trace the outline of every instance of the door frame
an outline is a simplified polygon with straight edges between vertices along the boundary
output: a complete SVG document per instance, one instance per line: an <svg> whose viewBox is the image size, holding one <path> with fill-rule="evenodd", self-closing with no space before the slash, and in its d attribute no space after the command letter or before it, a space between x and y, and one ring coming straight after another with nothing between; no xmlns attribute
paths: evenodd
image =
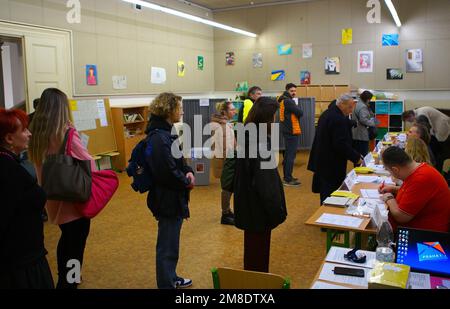
<svg viewBox="0 0 450 309"><path fill-rule="evenodd" d="M25 70L24 75L25 80L26 108L28 114L32 109L32 102L34 98L30 98L28 83L27 60L25 46L25 41L27 37L35 35L47 36L50 35L61 35L67 38L69 63L67 63L65 68L68 72L67 76L68 80L68 85L67 93L68 97L73 97L75 87L73 51L73 34L72 30L66 29L56 28L16 22L0 19L0 35L11 37L20 38L22 41L22 49L24 57L24 66Z"/></svg>

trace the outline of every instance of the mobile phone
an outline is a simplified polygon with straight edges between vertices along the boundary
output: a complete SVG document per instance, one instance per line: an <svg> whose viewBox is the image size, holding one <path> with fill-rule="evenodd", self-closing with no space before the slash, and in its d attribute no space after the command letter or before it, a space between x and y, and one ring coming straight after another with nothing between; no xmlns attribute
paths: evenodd
<svg viewBox="0 0 450 309"><path fill-rule="evenodd" d="M334 270L334 274L337 275L341 275L359 277L365 277L365 273L363 269L351 268L339 267L335 267Z"/></svg>

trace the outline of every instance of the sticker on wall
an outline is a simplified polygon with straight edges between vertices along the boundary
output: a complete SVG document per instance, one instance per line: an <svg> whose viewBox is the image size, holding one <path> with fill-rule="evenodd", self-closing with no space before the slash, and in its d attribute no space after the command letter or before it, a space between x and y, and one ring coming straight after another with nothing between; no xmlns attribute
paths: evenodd
<svg viewBox="0 0 450 309"><path fill-rule="evenodd" d="M184 77L185 75L185 62L183 61L178 61L177 67L178 77Z"/></svg>
<svg viewBox="0 0 450 309"><path fill-rule="evenodd" d="M253 56L252 61L254 69L255 68L262 68L263 66L263 64L262 53L254 53Z"/></svg>
<svg viewBox="0 0 450 309"><path fill-rule="evenodd" d="M239 82L236 84L236 88L235 90L239 92L245 92L249 90L249 86L247 81L242 81L244 82Z"/></svg>
<svg viewBox="0 0 450 309"><path fill-rule="evenodd" d="M382 46L398 46L399 44L399 34L383 34L382 37Z"/></svg>
<svg viewBox="0 0 450 309"><path fill-rule="evenodd" d="M343 45L347 45L352 44L352 28L348 28L346 29L342 29L342 43Z"/></svg>
<svg viewBox="0 0 450 309"><path fill-rule="evenodd" d="M203 71L204 69L204 57L202 56L198 56L197 59L197 66L198 70Z"/></svg>
<svg viewBox="0 0 450 309"><path fill-rule="evenodd" d="M361 73L369 73L373 72L373 68L374 62L373 64L374 59L373 58L373 51L358 51L358 72Z"/></svg>
<svg viewBox="0 0 450 309"><path fill-rule="evenodd" d="M325 74L330 75L335 75L340 74L340 58L338 57L326 57L325 60Z"/></svg>
<svg viewBox="0 0 450 309"><path fill-rule="evenodd" d="M406 72L423 72L423 53L422 49L410 49L406 50Z"/></svg>
<svg viewBox="0 0 450 309"><path fill-rule="evenodd" d="M98 85L98 79L97 70L97 66L95 65L86 65L86 79L87 85L92 85L90 86Z"/></svg>
<svg viewBox="0 0 450 309"><path fill-rule="evenodd" d="M164 84L166 81L166 72L165 68L153 67L151 69L151 83L154 84Z"/></svg>
<svg viewBox="0 0 450 309"><path fill-rule="evenodd" d="M292 45L290 44L279 44L277 48L278 50L278 55L288 55L292 54Z"/></svg>
<svg viewBox="0 0 450 309"><path fill-rule="evenodd" d="M283 70L276 70L271 72L271 81L283 81L285 78L285 71Z"/></svg>
<svg viewBox="0 0 450 309"><path fill-rule="evenodd" d="M234 65L235 63L235 56L234 52L227 52L226 55L226 65Z"/></svg>
<svg viewBox="0 0 450 309"><path fill-rule="evenodd" d="M387 80L403 80L403 74L402 69L396 68L388 68L387 71Z"/></svg>
<svg viewBox="0 0 450 309"><path fill-rule="evenodd" d="M302 45L302 50L303 58L312 58L313 54L312 43L306 43Z"/></svg>
<svg viewBox="0 0 450 309"><path fill-rule="evenodd" d="M128 89L127 88L127 76L112 76L113 88L113 89L118 90Z"/></svg>
<svg viewBox="0 0 450 309"><path fill-rule="evenodd" d="M301 85L310 85L311 83L311 72L309 71L301 71L300 74Z"/></svg>

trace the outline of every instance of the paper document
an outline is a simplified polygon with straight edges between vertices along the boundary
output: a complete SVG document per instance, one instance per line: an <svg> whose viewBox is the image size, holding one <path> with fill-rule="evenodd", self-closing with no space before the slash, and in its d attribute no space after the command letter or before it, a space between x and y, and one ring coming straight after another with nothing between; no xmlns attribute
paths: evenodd
<svg viewBox="0 0 450 309"><path fill-rule="evenodd" d="M331 262L349 265L354 265L352 266L367 268L372 269L376 260L376 252L362 250L358 250L356 254L362 254L366 256L366 263L360 264L345 259L344 255L353 249L336 247L332 246L326 257L326 262Z"/></svg>
<svg viewBox="0 0 450 309"><path fill-rule="evenodd" d="M202 107L206 107L210 106L210 102L209 99L200 99L200 106Z"/></svg>
<svg viewBox="0 0 450 309"><path fill-rule="evenodd" d="M361 189L361 195L363 198L372 199L380 199L380 193L375 189Z"/></svg>
<svg viewBox="0 0 450 309"><path fill-rule="evenodd" d="M349 198L343 197L328 197L324 202L325 205L341 206L344 207L350 204L353 200Z"/></svg>
<svg viewBox="0 0 450 309"><path fill-rule="evenodd" d="M371 269L349 266L347 265L343 267L353 268L364 269L365 275L363 278L359 277L348 276L342 275L335 275L333 271L335 267L342 267L344 265L329 263L325 263L320 274L319 279L322 280L338 283L346 284L368 288L368 273Z"/></svg>
<svg viewBox="0 0 450 309"><path fill-rule="evenodd" d="M89 138L89 136L84 133L81 133L80 135L81 141L85 148L88 148Z"/></svg>
<svg viewBox="0 0 450 309"><path fill-rule="evenodd" d="M369 164L374 162L375 161L371 152L369 152L364 158L364 162L367 167Z"/></svg>
<svg viewBox="0 0 450 309"><path fill-rule="evenodd" d="M408 285L407 285L409 289L431 289L430 275L428 274L420 273L410 272L408 281Z"/></svg>
<svg viewBox="0 0 450 309"><path fill-rule="evenodd" d="M97 108L101 126L104 127L108 126L108 124L106 112L104 101L105 100L97 100Z"/></svg>
<svg viewBox="0 0 450 309"><path fill-rule="evenodd" d="M313 285L311 288L312 289L352 289L349 287L345 287L345 286L328 283L327 283L323 281L317 280Z"/></svg>
<svg viewBox="0 0 450 309"><path fill-rule="evenodd" d="M348 227L357 228L361 225L364 220L360 218L348 216L331 214L327 213L325 213L321 215L321 217L315 222L318 223L332 225Z"/></svg>
<svg viewBox="0 0 450 309"><path fill-rule="evenodd" d="M377 176L359 176L356 178L356 182L359 183L379 183L381 182L381 178Z"/></svg>

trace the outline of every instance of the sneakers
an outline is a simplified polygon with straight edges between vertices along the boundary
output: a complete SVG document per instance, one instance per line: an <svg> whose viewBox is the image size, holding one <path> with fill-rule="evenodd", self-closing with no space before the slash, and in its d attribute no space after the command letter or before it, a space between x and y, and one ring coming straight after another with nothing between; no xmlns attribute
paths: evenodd
<svg viewBox="0 0 450 309"><path fill-rule="evenodd" d="M221 220L221 224L228 225L234 225L235 223L234 219L234 215L233 213L230 213L226 214L222 214Z"/></svg>
<svg viewBox="0 0 450 309"><path fill-rule="evenodd" d="M192 280L190 279L178 277L175 282L175 287L178 288L186 288L192 286Z"/></svg>
<svg viewBox="0 0 450 309"><path fill-rule="evenodd" d="M285 180L283 181L283 185L289 187L296 187L300 186L301 183L297 180L294 180L294 179L290 181L289 182Z"/></svg>

